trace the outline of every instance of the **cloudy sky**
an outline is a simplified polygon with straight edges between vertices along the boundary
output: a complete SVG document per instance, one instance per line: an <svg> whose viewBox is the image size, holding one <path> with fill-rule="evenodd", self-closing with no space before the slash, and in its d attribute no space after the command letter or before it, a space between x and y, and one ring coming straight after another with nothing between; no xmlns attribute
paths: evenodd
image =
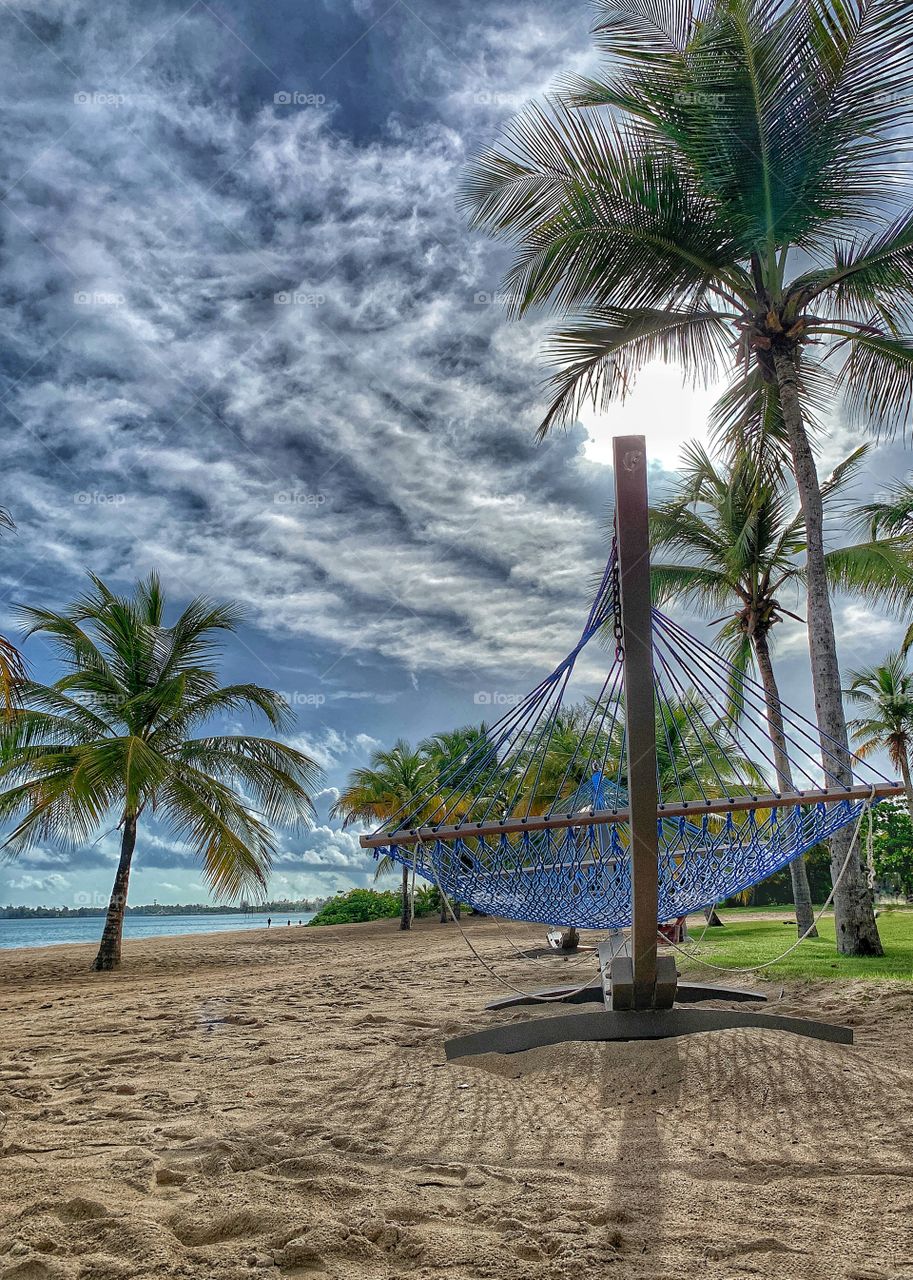
<svg viewBox="0 0 913 1280"><path fill-rule="evenodd" d="M701 432L711 393L683 390L677 369L651 369L627 405L537 446L532 437L542 403L538 349L545 321L506 322L499 292L504 253L467 229L455 199L463 165L509 115L564 73L592 68L586 5L546 0L478 5L465 0L288 0L126 4L10 0L2 5L2 326L3 485L0 497L19 527L0 544L0 629L16 634L15 604L65 605L89 568L120 586L157 567L176 607L199 591L242 602L250 620L225 653L225 678L254 680L287 692L299 721L293 736L327 771L318 830L285 838L271 888L275 895L321 894L371 879L373 864L325 816L335 790L376 745L472 721L530 686L575 642L605 550L612 432L645 431L658 494L684 440ZM70 902L108 894L117 836L101 831L97 845L73 851L39 849L0 869L0 902ZM140 843L132 900L203 901L206 891L186 850L150 829ZM842 601L837 611L848 666L884 652L898 627ZM784 631L779 648L786 698L808 709L802 634ZM875 455L863 491L909 466L901 446ZM822 463L834 461L852 444L836 410ZM59 675L39 641L25 647L38 677Z"/></svg>

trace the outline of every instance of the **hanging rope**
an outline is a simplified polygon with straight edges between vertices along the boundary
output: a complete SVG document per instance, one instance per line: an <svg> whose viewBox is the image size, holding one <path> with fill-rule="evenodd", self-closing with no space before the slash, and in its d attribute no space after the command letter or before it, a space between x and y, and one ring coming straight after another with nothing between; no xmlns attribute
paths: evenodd
<svg viewBox="0 0 913 1280"><path fill-rule="evenodd" d="M541 995L522 988L501 977L490 963L482 956L474 945L463 927L461 920L456 915L450 899L439 880L432 860L430 864L438 890L452 920L457 926L464 941L475 958L496 982L512 992L533 1001L544 1003L552 1003L566 1001L569 997L579 994L601 982L601 971L591 979L577 988L554 995Z"/></svg>

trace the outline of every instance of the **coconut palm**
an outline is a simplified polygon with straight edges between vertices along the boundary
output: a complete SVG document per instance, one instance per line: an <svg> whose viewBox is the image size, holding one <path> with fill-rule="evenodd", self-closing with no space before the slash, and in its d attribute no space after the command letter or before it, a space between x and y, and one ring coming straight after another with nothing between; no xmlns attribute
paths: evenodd
<svg viewBox="0 0 913 1280"><path fill-rule="evenodd" d="M506 288L516 314L547 305L568 321L554 336L548 353L557 367L541 432L574 419L587 399L602 407L625 394L640 367L655 359L679 362L695 381L731 380L716 414L717 427L737 442L771 433L791 459L805 521L809 639L817 713L822 733L845 747L847 738L826 567L821 493L811 441L812 403L844 392L849 412L866 425L905 425L913 394L913 214L897 172L897 156L913 121L913 5L900 0L598 0L597 43L609 58L606 77L574 84L544 107L533 106L512 122L501 140L477 159L465 191L476 224L514 244ZM870 894L849 829L831 840L832 872L848 861L834 897L838 948L848 954L881 954ZM852 777L848 752L838 764L842 781Z"/></svg>
<svg viewBox="0 0 913 1280"><path fill-rule="evenodd" d="M390 749L378 749L372 755L369 765L356 769L350 774L347 785L333 806L330 816L342 819L344 828L356 821L378 824L390 819L402 811L412 812L411 805L419 799L429 806L435 774L426 752L414 749L401 738ZM410 867L405 862L402 866L400 929L411 929ZM378 860L375 879L395 869L393 860L386 855Z"/></svg>
<svg viewBox="0 0 913 1280"><path fill-rule="evenodd" d="M605 716L601 706L594 715L592 705L577 704L560 707L555 714L543 739L536 738L513 760L513 778L505 787L505 792L515 816L541 815L575 796L581 786L588 782L592 773L592 761L605 758L614 762L617 758L619 738L607 743L605 733L598 733L599 723L611 720L611 712Z"/></svg>
<svg viewBox="0 0 913 1280"><path fill-rule="evenodd" d="M130 596L117 595L93 575L91 588L62 614L29 606L18 609L32 633L47 636L67 671L51 686L27 680L22 687L22 703L0 728L0 819L17 822L2 847L13 854L44 840L85 841L112 817L121 831L120 855L95 969L106 970L118 967L130 875L140 818L153 815L173 836L188 841L213 892L231 897L265 889L276 841L270 825L308 823L313 813L310 795L321 774L308 756L271 738L206 732L214 717L244 711L261 714L274 729L287 725L291 716L280 694L250 683L220 687L210 664L217 651L216 633L234 631L240 616L236 608L197 597L169 627L164 621L166 604L158 577L154 573L136 584Z"/></svg>
<svg viewBox="0 0 913 1280"><path fill-rule="evenodd" d="M892 653L881 663L849 674L850 684L844 695L865 714L849 722L857 754L864 757L877 750L885 750L892 764L899 770L905 788L908 810L913 820L913 783L911 779L910 754L913 743L913 676L907 668L905 657L900 653Z"/></svg>
<svg viewBox="0 0 913 1280"><path fill-rule="evenodd" d="M0 635L0 712L8 713L18 700L19 689L25 678L25 671L22 657L17 648L4 636ZM16 528L8 511L0 507L0 531Z"/></svg>
<svg viewBox="0 0 913 1280"><path fill-rule="evenodd" d="M913 537L913 480L909 478L897 482L882 493L879 498L856 508L855 514L860 521L869 527L873 538L883 534L907 538Z"/></svg>
<svg viewBox="0 0 913 1280"><path fill-rule="evenodd" d="M525 777L513 808L517 815L542 814L569 802L578 805L591 803L591 785L597 761L605 786L628 786L624 762L619 773L619 756L624 744L623 711L613 715L612 703L606 715L600 703L594 717L591 703L562 707L555 717L554 728L540 755L538 746L531 751L529 766L524 758L515 766L515 774ZM658 782L661 793L684 800L705 798L708 788L723 781L732 791L739 791L739 770L760 782L760 776L731 740L725 747L718 736L700 728L714 723L717 716L697 692L690 690L679 696L671 695L655 706ZM581 787L587 799L580 801ZM610 731L598 726L610 724Z"/></svg>
<svg viewBox="0 0 913 1280"><path fill-rule="evenodd" d="M661 794L687 800L703 799L715 786L723 785L729 794L735 795L746 792L746 781L756 786L763 780L757 766L744 755L723 725L714 730L718 719L711 708L698 692L690 690L677 697L667 696L656 710L656 735L659 790Z"/></svg>
<svg viewBox="0 0 913 1280"><path fill-rule="evenodd" d="M487 727L484 722L480 725L469 725L453 730L436 733L421 743L419 749L428 762L435 779L435 803L440 805L440 813L447 811L451 816L468 817L473 807L483 808L487 798L473 795L475 780L480 779L487 785L491 774L500 774L496 767L488 763L494 751ZM440 923L447 923L450 919L446 901L442 898L440 906ZM460 918L460 904L456 900L452 904L454 916Z"/></svg>
<svg viewBox="0 0 913 1280"><path fill-rule="evenodd" d="M753 668L760 674L778 784L783 790L795 790L784 730L781 703L770 651L770 631L785 615L796 617L782 602L783 592L803 586L804 570L801 557L805 547L804 519L783 470L742 450L729 466L718 466L699 444L685 448L680 478L673 493L651 510L651 539L655 549L679 552L682 562L653 564L654 591L660 600L681 599L695 606L704 616L727 615L717 639L735 669L730 707L736 719L744 709L739 678ZM899 539L875 540L826 552L826 565L831 585L888 608L908 606L913 598L913 573L908 548ZM789 864L800 937L813 927L813 913L804 858ZM821 488L825 507L853 480L867 450L863 445L841 463Z"/></svg>
<svg viewBox="0 0 913 1280"><path fill-rule="evenodd" d="M489 737L488 727L483 723L479 725L468 725L452 730L439 732L420 742L418 750L426 758L434 773L443 805L445 796L452 802L458 803L463 792L472 788L475 779L492 770L486 764L492 753L493 745Z"/></svg>
<svg viewBox="0 0 913 1280"><path fill-rule="evenodd" d="M913 547L913 477L908 477L891 485L872 501L855 508L852 514L858 527L872 538L887 536L900 540L909 547ZM901 652L906 653L913 645L913 623L907 629L901 645Z"/></svg>

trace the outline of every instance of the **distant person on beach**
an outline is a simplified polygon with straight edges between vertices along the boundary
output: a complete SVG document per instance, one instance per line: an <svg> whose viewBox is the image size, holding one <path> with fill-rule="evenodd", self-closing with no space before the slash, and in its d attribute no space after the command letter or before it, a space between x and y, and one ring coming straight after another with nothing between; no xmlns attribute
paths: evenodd
<svg viewBox="0 0 913 1280"><path fill-rule="evenodd" d="M267 928L271 928L271 917L268 917L267 924Z"/></svg>
<svg viewBox="0 0 913 1280"><path fill-rule="evenodd" d="M290 918L287 922L287 924L290 928L292 922L291 922Z"/></svg>

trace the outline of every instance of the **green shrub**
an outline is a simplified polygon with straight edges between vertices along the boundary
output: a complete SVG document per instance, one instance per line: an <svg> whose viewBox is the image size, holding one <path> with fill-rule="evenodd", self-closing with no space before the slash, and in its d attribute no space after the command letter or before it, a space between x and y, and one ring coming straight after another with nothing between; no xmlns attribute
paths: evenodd
<svg viewBox="0 0 913 1280"><path fill-rule="evenodd" d="M398 918L401 913L401 894L397 891L383 891L357 888L328 900L310 921L309 925L333 925L365 922L377 919ZM416 884L414 912L416 918L439 913L441 904L439 892L435 886L424 884Z"/></svg>
<svg viewBox="0 0 913 1280"><path fill-rule="evenodd" d="M313 918L309 921L309 925L333 925L366 922L377 919L399 917L401 909L401 899L398 893L355 888L343 895L339 895L329 900Z"/></svg>
<svg viewBox="0 0 913 1280"><path fill-rule="evenodd" d="M415 897L415 916L417 917L439 913L441 905L440 895L435 885L431 885L417 886Z"/></svg>
<svg viewBox="0 0 913 1280"><path fill-rule="evenodd" d="M876 878L878 887L904 896L908 901L913 900L913 823L907 811L900 801L888 801L878 804L873 811L873 849Z"/></svg>

